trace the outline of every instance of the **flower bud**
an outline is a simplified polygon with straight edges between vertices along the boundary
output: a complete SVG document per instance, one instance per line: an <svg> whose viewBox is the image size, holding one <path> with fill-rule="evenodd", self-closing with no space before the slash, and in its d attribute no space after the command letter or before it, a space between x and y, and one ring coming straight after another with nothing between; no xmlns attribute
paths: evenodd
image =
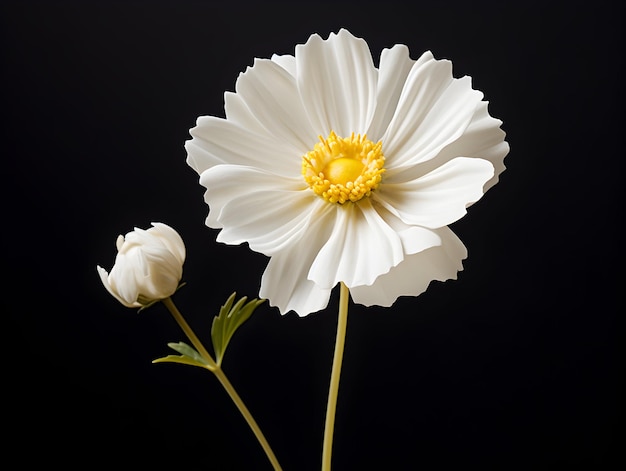
<svg viewBox="0 0 626 471"><path fill-rule="evenodd" d="M119 235L116 242L118 252L113 267L109 273L101 267L97 266L98 273L106 289L124 306L134 308L147 306L172 295L178 287L182 276L182 268L186 254L185 246L181 237L175 230L163 223L152 223L153 227L146 230L136 228L125 236Z"/></svg>

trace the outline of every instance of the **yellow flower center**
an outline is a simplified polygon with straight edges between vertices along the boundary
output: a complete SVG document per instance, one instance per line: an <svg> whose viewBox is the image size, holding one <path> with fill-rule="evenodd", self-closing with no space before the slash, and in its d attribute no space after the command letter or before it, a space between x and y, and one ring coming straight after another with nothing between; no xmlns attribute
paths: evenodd
<svg viewBox="0 0 626 471"><path fill-rule="evenodd" d="M382 142L375 143L363 136L353 134L347 138L338 137L332 130L327 139L319 137L321 142L316 144L313 149L303 156L302 167L302 174L309 187L317 194L329 202L342 204L348 201L356 202L365 197L378 187L385 169L383 167L385 160L382 150Z"/></svg>

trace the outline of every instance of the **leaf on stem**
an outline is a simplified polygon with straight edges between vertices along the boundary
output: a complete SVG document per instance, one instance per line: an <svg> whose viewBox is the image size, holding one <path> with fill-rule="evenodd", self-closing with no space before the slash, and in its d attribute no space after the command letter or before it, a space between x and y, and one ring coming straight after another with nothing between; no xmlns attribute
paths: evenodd
<svg viewBox="0 0 626 471"><path fill-rule="evenodd" d="M196 366L208 369L212 369L207 361L193 348L183 342L176 343L168 343L168 346L182 355L168 355L168 356L153 360L152 363L171 362Z"/></svg>
<svg viewBox="0 0 626 471"><path fill-rule="evenodd" d="M246 303L247 297L244 296L235 303L236 292L235 291L221 308L219 314L213 320L211 331L211 337L216 357L217 364L220 366L227 346L234 333L252 314L257 307L265 301L264 299L254 299Z"/></svg>

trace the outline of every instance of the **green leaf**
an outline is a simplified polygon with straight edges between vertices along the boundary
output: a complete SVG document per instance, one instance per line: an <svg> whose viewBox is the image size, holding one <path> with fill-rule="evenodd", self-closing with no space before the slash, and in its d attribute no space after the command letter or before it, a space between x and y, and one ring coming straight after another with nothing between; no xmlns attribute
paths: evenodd
<svg viewBox="0 0 626 471"><path fill-rule="evenodd" d="M182 355L168 355L165 357L159 358L152 361L152 363L158 363L167 362L178 363L207 368L206 364L198 362L189 357Z"/></svg>
<svg viewBox="0 0 626 471"><path fill-rule="evenodd" d="M184 355L192 358L204 364L208 364L208 362L203 358L201 354L194 349L194 348L183 342L176 343L168 343L167 345L174 350Z"/></svg>
<svg viewBox="0 0 626 471"><path fill-rule="evenodd" d="M216 363L220 366L227 346L235 332L246 320L248 320L256 308L266 300L254 299L246 303L247 297L242 297L235 303L236 292L234 292L227 300L220 310L219 315L213 319L211 331L211 337L216 357Z"/></svg>
<svg viewBox="0 0 626 471"><path fill-rule="evenodd" d="M184 364L211 369L208 362L193 348L183 342L176 343L168 343L168 346L182 355L170 355L155 360L151 363L171 362Z"/></svg>

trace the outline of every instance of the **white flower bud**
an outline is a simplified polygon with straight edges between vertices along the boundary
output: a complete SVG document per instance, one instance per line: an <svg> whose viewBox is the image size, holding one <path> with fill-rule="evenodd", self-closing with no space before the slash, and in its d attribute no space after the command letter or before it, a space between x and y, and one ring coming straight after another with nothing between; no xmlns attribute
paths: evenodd
<svg viewBox="0 0 626 471"><path fill-rule="evenodd" d="M119 235L116 244L118 251L113 268L110 273L98 265L97 270L106 289L124 306L134 308L143 307L170 296L177 290L182 276L182 268L186 254L185 246L181 237L175 230L163 223L152 223L153 227L146 230L136 228L125 236Z"/></svg>

